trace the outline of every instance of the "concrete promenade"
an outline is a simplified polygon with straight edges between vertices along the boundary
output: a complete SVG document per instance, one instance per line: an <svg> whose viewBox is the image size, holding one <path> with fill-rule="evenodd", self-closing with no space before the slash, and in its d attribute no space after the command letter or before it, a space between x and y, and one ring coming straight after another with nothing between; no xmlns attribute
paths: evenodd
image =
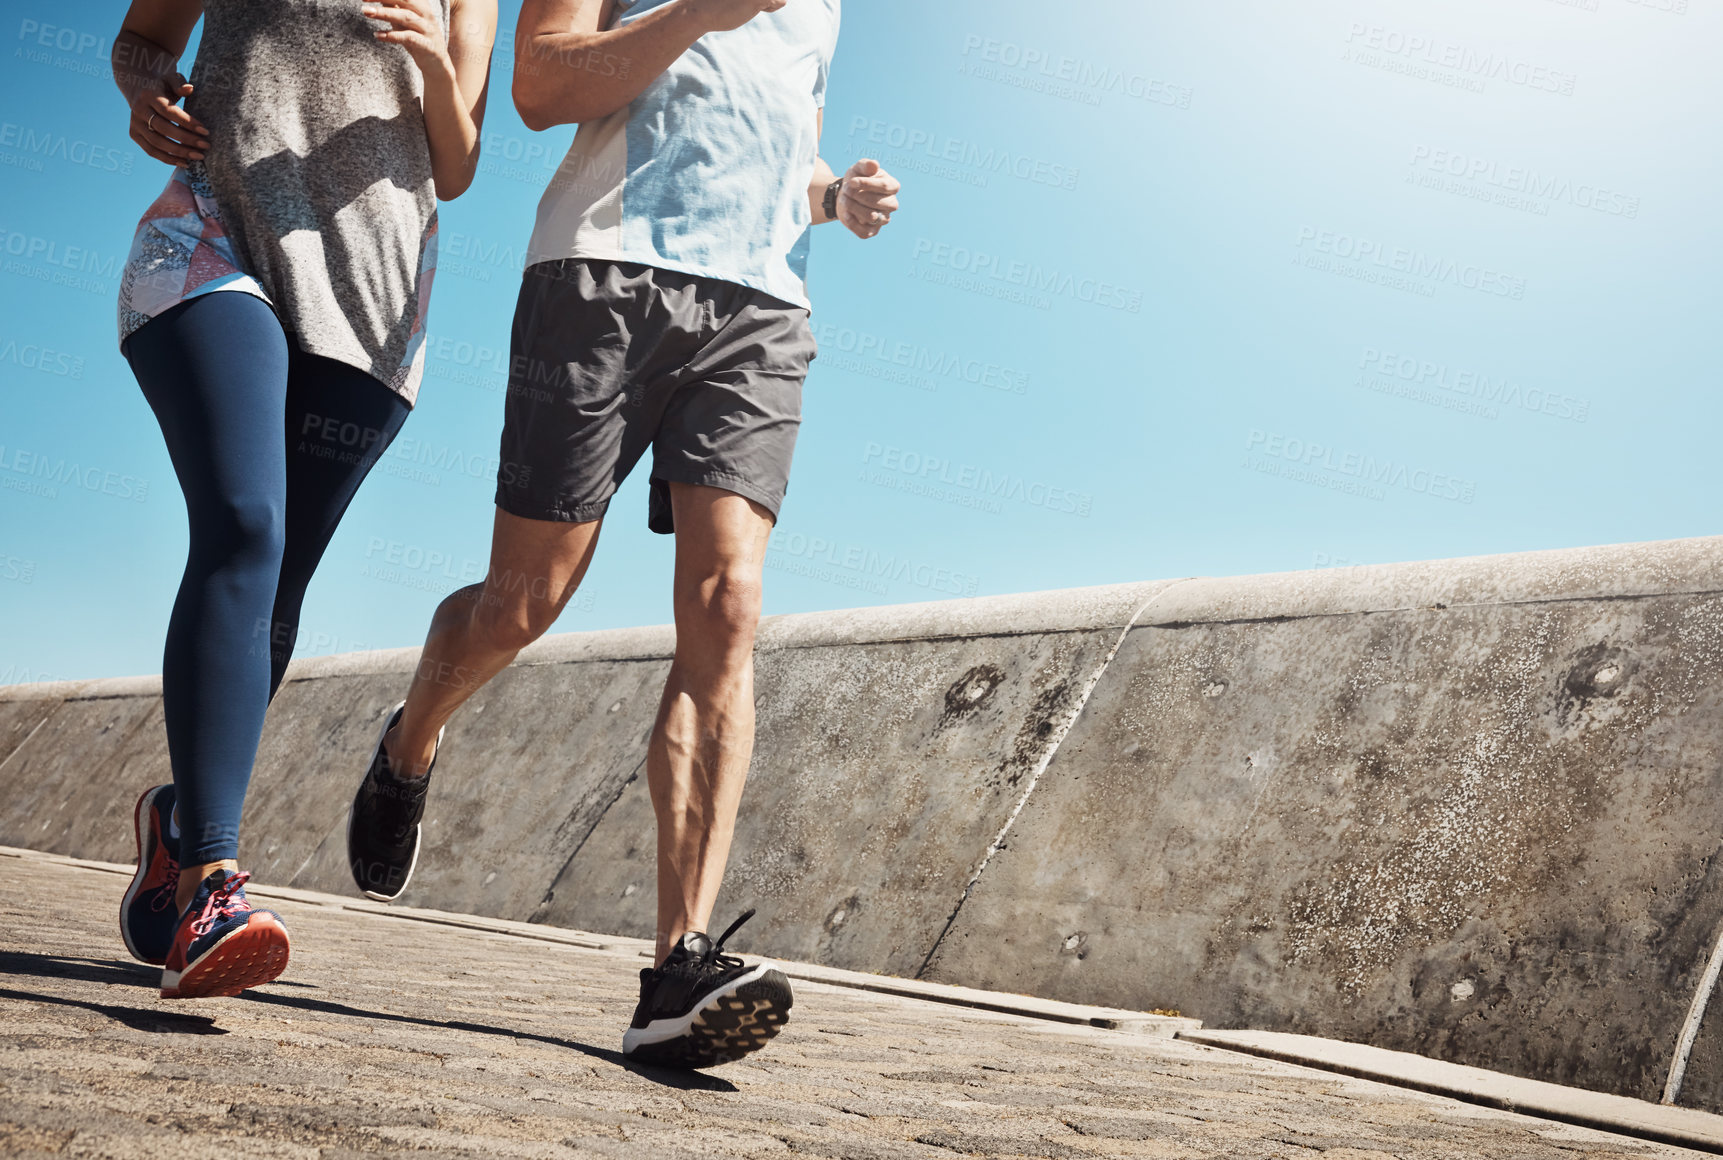
<svg viewBox="0 0 1723 1160"><path fill-rule="evenodd" d="M755 953L837 969L1139 1011L1178 1009L1215 1030L1335 1040L1627 1098L1723 1113L1723 862L1723 537L1269 575L1179 580L767 618L756 651L759 737L720 910L760 909L747 933ZM450 722L426 819L422 857L402 903L496 920L640 938L654 930L653 818L641 763L675 638L663 627L560 634L531 647ZM132 857L131 808L142 788L170 780L159 680L143 677L0 688L0 844L113 863ZM346 810L379 731L419 662L416 648L296 662L269 715L247 801L240 860L262 883L347 895Z"/></svg>
<svg viewBox="0 0 1723 1160"><path fill-rule="evenodd" d="M123 957L112 916L125 879L28 855L0 859L0 1155L101 1157L344 1157L358 1155L573 1157L822 1157L861 1160L1095 1156L1464 1160L1606 1160L1694 1155L1690 1151L1149 1035L1089 1028L802 982L792 1023L770 1048L749 1060L695 1076L626 1067L615 1050L635 994L636 948L595 939L589 947L272 898L295 936L294 961L283 979L244 998L166 1004L155 997L157 973Z"/></svg>

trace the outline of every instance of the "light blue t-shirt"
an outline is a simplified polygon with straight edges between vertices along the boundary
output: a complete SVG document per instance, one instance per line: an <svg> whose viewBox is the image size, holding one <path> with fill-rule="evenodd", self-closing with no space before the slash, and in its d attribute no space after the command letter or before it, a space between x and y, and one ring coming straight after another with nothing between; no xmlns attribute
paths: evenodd
<svg viewBox="0 0 1723 1160"><path fill-rule="evenodd" d="M808 306L805 283L809 238L808 188L817 154L817 123L839 27L841 0L791 0L778 12L760 14L738 29L704 35L627 107L600 120L583 124L540 203L527 264L566 258L590 258L635 262L748 286L795 305ZM618 0L617 27L674 0ZM578 65L596 72L625 67L621 59L595 54Z"/></svg>

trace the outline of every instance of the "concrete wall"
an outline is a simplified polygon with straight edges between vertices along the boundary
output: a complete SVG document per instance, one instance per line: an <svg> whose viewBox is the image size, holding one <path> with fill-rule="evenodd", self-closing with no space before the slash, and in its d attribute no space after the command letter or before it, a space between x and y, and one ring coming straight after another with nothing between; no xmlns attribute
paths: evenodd
<svg viewBox="0 0 1723 1160"><path fill-rule="evenodd" d="M956 909L981 858L1047 762L1137 611L1169 582L768 619L761 627L757 660L760 737L720 919L751 904L763 910L749 946L783 956L905 975L917 973ZM672 631L662 628L567 635L542 641L466 706L445 737L418 871L402 902L650 938L654 931L652 821L640 765L673 645ZM119 862L133 857L129 810L137 791L168 778L157 683L150 678L0 690L0 746L21 738L0 766L0 842ZM241 861L263 881L331 891L353 891L344 853L346 810L383 718L405 690L416 649L296 663L272 710L247 806Z"/></svg>
<svg viewBox="0 0 1723 1160"><path fill-rule="evenodd" d="M760 741L721 914L758 904L745 949L843 966L1127 1007L1176 1007L1211 1024L1323 1034L1655 1099L1722 920L1723 593L1713 592L1723 538L1596 549L1219 580L1197 580L773 619L763 627L759 658ZM667 629L580 634L545 641L482 694L449 730L412 903L638 935L652 931L651 822L639 765L673 641ZM157 691L148 680L0 690L0 841L116 861L130 858L129 807L137 789L166 777ZM345 808L382 715L400 694L415 654L409 650L300 664L275 705L248 808L245 862L267 881L350 891L342 851ZM1681 1102L1723 1110L1723 1031L1701 1024Z"/></svg>
<svg viewBox="0 0 1723 1160"><path fill-rule="evenodd" d="M1325 1034L1654 1099L1723 912L1716 857L1723 834L1723 595L1705 590L1723 562L1723 540L1706 540L1343 571L1186 582L1162 594L1139 621L931 963L930 978L1018 988L1069 1000L1177 1007L1209 1024ZM1717 1107L1717 1065L1696 1061L1687 1097Z"/></svg>

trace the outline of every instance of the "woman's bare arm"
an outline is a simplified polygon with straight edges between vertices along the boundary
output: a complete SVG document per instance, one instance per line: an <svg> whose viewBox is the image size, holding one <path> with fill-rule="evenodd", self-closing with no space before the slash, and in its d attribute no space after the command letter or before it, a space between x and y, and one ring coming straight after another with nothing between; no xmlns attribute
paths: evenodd
<svg viewBox="0 0 1723 1160"><path fill-rule="evenodd" d="M390 26L375 35L381 43L399 45L409 53L424 78L423 108L436 195L446 201L457 197L469 187L476 172L480 151L480 134L488 92L488 72L497 19L497 0L451 0L448 35L444 37L437 0L372 0L361 7L365 15Z"/></svg>
<svg viewBox="0 0 1723 1160"><path fill-rule="evenodd" d="M113 45L111 60L114 79L131 111L128 135L151 157L178 167L202 158L207 147L207 129L177 104L193 90L177 68L179 58L202 13L202 0L133 0Z"/></svg>

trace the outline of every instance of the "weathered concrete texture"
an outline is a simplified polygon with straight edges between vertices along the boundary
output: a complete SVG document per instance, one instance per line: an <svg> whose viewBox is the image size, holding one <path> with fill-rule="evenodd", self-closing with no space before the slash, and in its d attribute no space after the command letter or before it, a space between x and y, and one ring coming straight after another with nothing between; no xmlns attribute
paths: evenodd
<svg viewBox="0 0 1723 1160"><path fill-rule="evenodd" d="M765 626L756 658L758 740L747 797L726 882L726 904L762 910L754 946L775 955L903 975L915 974L939 937L985 851L1061 738L1134 614L1166 585L961 604L962 615L934 621L923 607L849 614L833 624L823 617L786 617ZM566 867L537 918L558 924L646 937L655 932L653 821L643 773L634 779Z"/></svg>
<svg viewBox="0 0 1723 1160"><path fill-rule="evenodd" d="M935 943L986 849L1058 742L1132 617L1171 581L935 604L768 618L761 626L758 659L760 733L746 814L739 829L727 898L762 909L767 951L861 969L914 974ZM652 820L640 764L675 640L668 628L573 634L543 640L477 696L451 723L440 757L418 869L403 902L636 935L653 933ZM297 662L271 711L247 804L241 856L260 881L338 892L353 891L345 861L345 811L383 718L405 689L418 654L410 649ZM36 730L0 770L9 791L0 807L0 842L122 862L132 854L129 812L137 791L168 778L156 682L130 678L27 690L9 690L0 701L0 736Z"/></svg>
<svg viewBox="0 0 1723 1160"><path fill-rule="evenodd" d="M447 733L438 762L418 869L401 902L514 918L528 918L544 898L547 888L640 763L669 659L662 656L511 668L475 697ZM290 879L293 885L335 892L353 892L346 860L345 812L384 715L406 689L400 676L361 678L379 687L378 708L345 757L309 790L274 775L282 763L261 763L271 774L260 794L313 794L335 822L310 860ZM291 722L298 733L340 729L346 714L339 688L347 679L327 678L296 683L288 690L298 698L271 733L278 738Z"/></svg>
<svg viewBox="0 0 1723 1160"><path fill-rule="evenodd" d="M1715 1153L1723 1152L1723 1116L1526 1079L1380 1048L1283 1032L1194 1030L1180 1033L1181 1039L1293 1063L1307 1064L1363 1078L1376 1079L1483 1104L1609 1130L1630 1130L1637 1136Z"/></svg>
<svg viewBox="0 0 1723 1160"><path fill-rule="evenodd" d="M668 635L660 633L648 655L609 656L597 649L584 664L521 665L496 680L449 731L419 869L404 902L430 900L478 913L525 918L541 903L547 887L639 762L668 660ZM333 664L326 658L296 670L272 706L246 806L240 859L260 881L353 893L345 859L345 814L384 717L405 691L417 650L405 650ZM170 780L158 687L129 680L56 686L47 698L0 700L0 740L22 731L27 738L1 761L0 843L118 862L134 857L131 807L142 788ZM640 633L618 634L630 648L642 645ZM506 714L487 712L499 695L509 707Z"/></svg>
<svg viewBox="0 0 1723 1160"><path fill-rule="evenodd" d="M1180 1009L1214 1027L1298 1030L1655 1100L1723 910L1715 857L1723 840L1723 596L1701 591L1720 563L1720 540L1678 544L1183 584L1162 596L1135 627L936 955L928 977L1079 1001ZM1711 1053L1696 1058L1682 1102L1716 1109L1723 1072Z"/></svg>
<svg viewBox="0 0 1723 1160"><path fill-rule="evenodd" d="M1346 1037L1535 1077L1654 1099L1723 913L1716 854L1723 845L1723 599L1709 588L1723 563L1723 538L1225 580L1196 580L777 618L762 625L758 658L760 742L719 919L756 904L755 950L864 971L919 974L950 982L1133 1009L1179 1008L1210 1023ZM537 644L450 726L410 902L633 935L652 933L652 823L640 763L674 638L663 628L560 636ZM143 678L0 692L0 842L122 862L131 855L129 812L137 790L167 777L156 682ZM299 663L270 716L241 855L262 881L350 892L342 855L346 807L383 714L403 693L416 649ZM1712 1014L1693 1053L1683 1103L1723 1109L1723 1015Z"/></svg>
<svg viewBox="0 0 1723 1160"><path fill-rule="evenodd" d="M1620 1160L1693 1156L1684 1150L1193 1045L800 983L790 1025L762 1054L704 1074L626 1067L615 1050L634 999L636 957L286 901L274 902L294 935L294 959L284 978L243 998L167 1003L155 998L158 973L118 957L112 912L123 877L0 857L0 1152L12 1156L328 1159L353 1156L580 1158L819 1157L831 1160L950 1160L958 1156L1061 1158L1116 1157L1371 1160Z"/></svg>
<svg viewBox="0 0 1723 1160"><path fill-rule="evenodd" d="M161 720L160 695L106 697L72 700L11 701L0 704L0 715L20 726L26 721L34 722L19 739L19 744L0 763L0 842L70 855L117 860L136 858L131 813L137 794L144 787L170 780Z"/></svg>

